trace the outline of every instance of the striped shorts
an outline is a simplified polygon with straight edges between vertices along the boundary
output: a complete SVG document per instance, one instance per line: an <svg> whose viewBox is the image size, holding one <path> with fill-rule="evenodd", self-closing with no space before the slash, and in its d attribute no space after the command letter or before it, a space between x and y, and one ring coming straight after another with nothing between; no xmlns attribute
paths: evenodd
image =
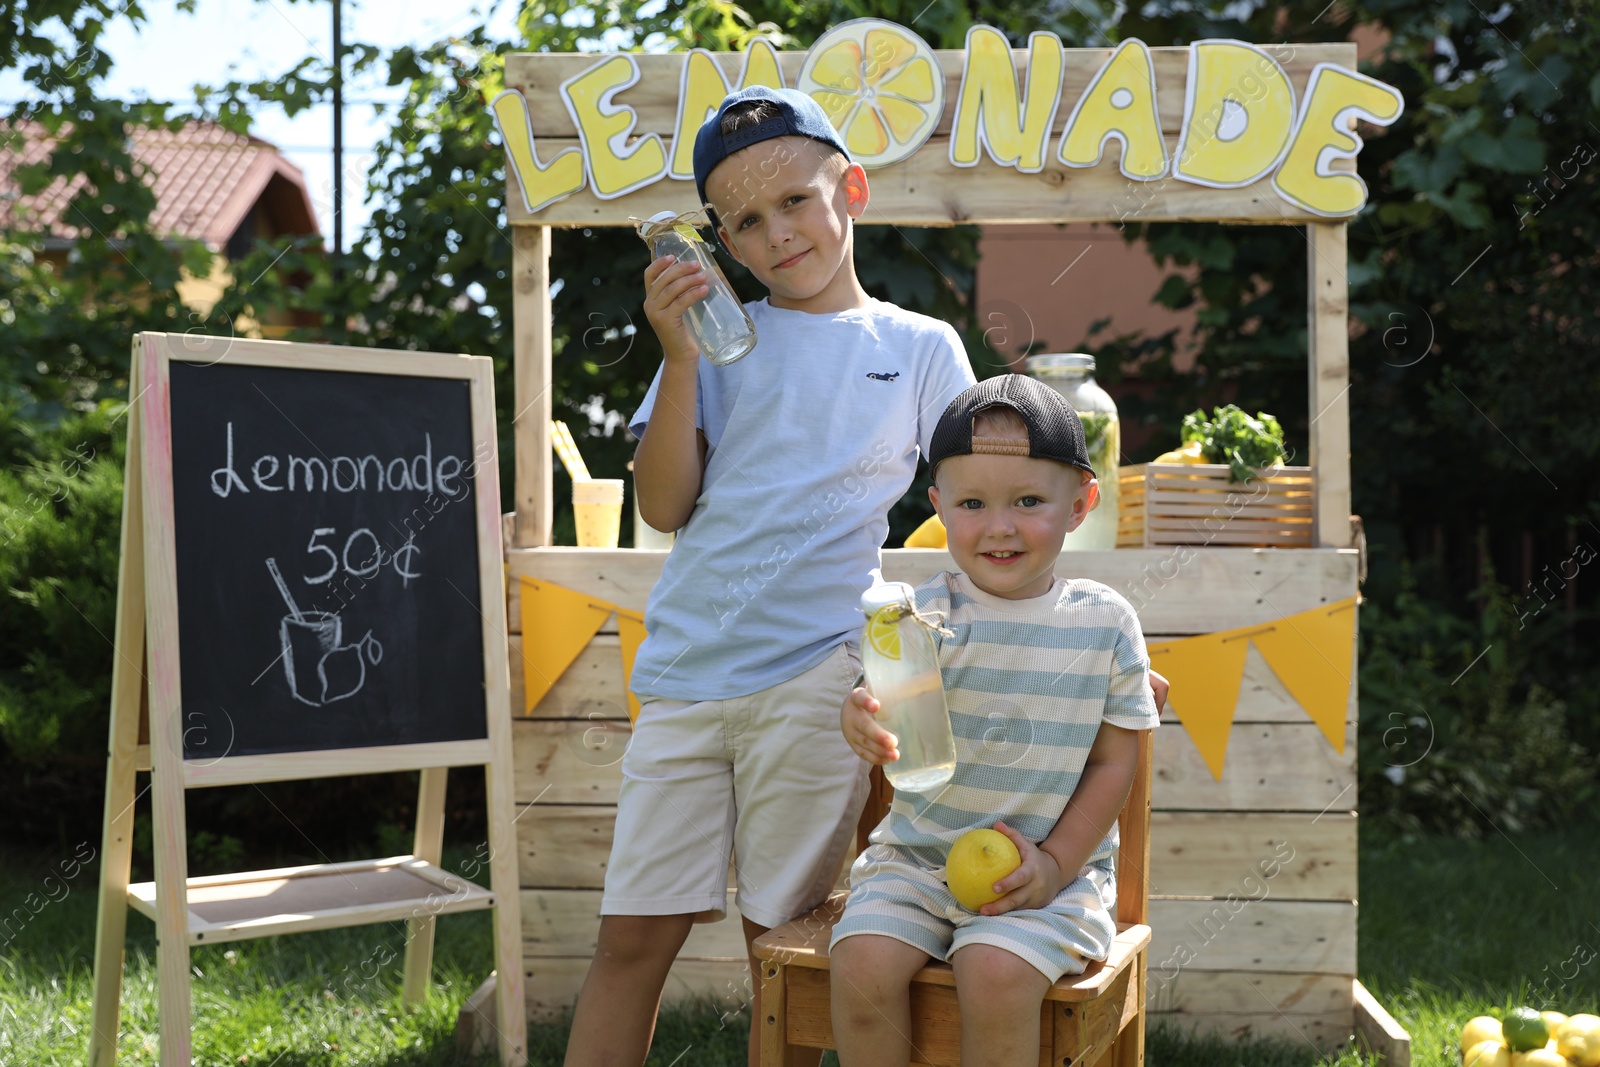
<svg viewBox="0 0 1600 1067"><path fill-rule="evenodd" d="M851 887L844 912L833 930L830 947L856 934L877 934L905 942L939 961L948 961L955 952L968 944L986 944L1009 951L1042 972L1052 983L1065 974L1081 974L1088 961L1107 958L1115 931L1116 888L1113 873L1099 866L1089 866L1044 909L1021 909L996 916L985 916L969 911L955 901L945 882L943 869L923 866L908 851L879 843L862 852L851 868Z"/></svg>

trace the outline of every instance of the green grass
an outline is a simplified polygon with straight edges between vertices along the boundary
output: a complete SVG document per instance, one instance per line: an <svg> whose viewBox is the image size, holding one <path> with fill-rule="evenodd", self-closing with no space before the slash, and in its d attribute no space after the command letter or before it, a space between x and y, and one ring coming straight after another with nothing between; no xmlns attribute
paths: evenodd
<svg viewBox="0 0 1600 1067"><path fill-rule="evenodd" d="M1600 867L1595 860L1600 824L1508 838L1497 834L1477 843L1428 838L1363 847L1360 875L1359 966L1363 982L1413 1036L1413 1063L1420 1067L1456 1064L1460 1028L1471 1016L1500 1013L1520 1004L1572 1014L1600 1009Z"/></svg>
<svg viewBox="0 0 1600 1067"><path fill-rule="evenodd" d="M1454 1065L1458 1030L1468 1017L1525 1003L1570 1013L1600 1008L1600 873L1591 857L1600 827L1468 843L1441 839L1362 844L1359 964L1363 981L1413 1035L1413 1062L1419 1067ZM428 1002L416 1015L403 1012L397 993L405 939L402 924L387 924L194 949L194 1063L201 1065L296 1067L488 1065L491 1059L460 1059L453 1037L456 1010L491 967L490 918L475 914L441 918ZM0 1059L9 1067L82 1064L87 1046L96 883L88 867L69 883L45 882L57 864L53 857L0 855L0 901L8 907L54 895L0 954ZM1149 1035L1150 1067L1357 1067L1370 1061L1352 1051L1326 1060L1302 1042L1193 1037L1157 1025ZM721 1019L714 1008L665 1012L650 1060L652 1067L742 1065L746 1021ZM156 1064L157 1033L153 926L130 914L119 1063ZM558 1025L530 1028L530 1063L559 1065L566 1031Z"/></svg>

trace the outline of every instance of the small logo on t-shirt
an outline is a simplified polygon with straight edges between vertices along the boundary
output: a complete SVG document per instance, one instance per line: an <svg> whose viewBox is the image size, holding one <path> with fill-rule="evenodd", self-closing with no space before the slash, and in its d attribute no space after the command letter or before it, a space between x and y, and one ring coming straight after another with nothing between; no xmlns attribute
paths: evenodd
<svg viewBox="0 0 1600 1067"><path fill-rule="evenodd" d="M894 381L900 376L901 372L897 371L895 372L869 372L866 376L870 379L879 381L890 382Z"/></svg>

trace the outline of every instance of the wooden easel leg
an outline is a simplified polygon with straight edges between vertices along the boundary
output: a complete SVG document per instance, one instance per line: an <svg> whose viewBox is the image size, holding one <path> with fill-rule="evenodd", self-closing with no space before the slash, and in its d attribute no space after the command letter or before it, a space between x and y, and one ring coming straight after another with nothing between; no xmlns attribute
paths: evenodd
<svg viewBox="0 0 1600 1067"><path fill-rule="evenodd" d="M186 886L187 871L185 802L181 761L155 757L152 774L157 928L157 965L159 1009L160 1067L191 1067L191 987L189 933ZM175 714L170 720L174 728L179 724Z"/></svg>
<svg viewBox="0 0 1600 1067"><path fill-rule="evenodd" d="M491 887L495 896L494 912L496 985L497 1051L502 1067L523 1067L527 1061L527 1008L524 991L517 844L514 810L514 787L509 744L496 748L496 761L485 767L488 808ZM509 721L502 720L499 725L491 724L491 742L502 725L509 734Z"/></svg>
<svg viewBox="0 0 1600 1067"><path fill-rule="evenodd" d="M94 963L93 1015L89 1062L92 1067L112 1067L116 1058L127 917L127 889L131 872L131 852L136 794L135 750L137 737L137 707L130 718L132 729L112 718L112 751L108 761L104 823L100 859L100 880Z"/></svg>
<svg viewBox="0 0 1600 1067"><path fill-rule="evenodd" d="M124 514L122 519L117 611L113 649L113 672L97 918L89 1063L93 1067L111 1067L115 1063L119 1028L134 815L138 739L142 702L145 691L145 607L139 423L137 405L129 409L128 447L125 462ZM133 359L135 385L138 359Z"/></svg>
<svg viewBox="0 0 1600 1067"><path fill-rule="evenodd" d="M442 860L442 839L448 768L424 768L420 773L420 781L413 855L437 866ZM429 913L408 919L402 990L403 1002L408 1009L414 1010L424 1003L430 974L436 923L436 915Z"/></svg>

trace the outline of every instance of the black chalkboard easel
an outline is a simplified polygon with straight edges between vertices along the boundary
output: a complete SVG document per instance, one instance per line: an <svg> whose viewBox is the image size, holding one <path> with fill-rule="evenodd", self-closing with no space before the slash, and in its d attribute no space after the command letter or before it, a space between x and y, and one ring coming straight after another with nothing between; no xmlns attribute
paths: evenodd
<svg viewBox="0 0 1600 1067"><path fill-rule="evenodd" d="M162 1067L190 1063L190 946L403 918L409 923L403 994L413 1004L425 994L437 914L494 908L502 1064L525 1063L504 589L491 360L484 358L145 332L134 339L95 979L91 1065L110 1067L116 1054L126 916L130 906L156 921ZM184 791L201 787L399 770L422 772L413 852L402 857L188 878ZM489 890L440 869L447 768L483 765L489 787ZM151 771L155 881L129 885L136 773Z"/></svg>

